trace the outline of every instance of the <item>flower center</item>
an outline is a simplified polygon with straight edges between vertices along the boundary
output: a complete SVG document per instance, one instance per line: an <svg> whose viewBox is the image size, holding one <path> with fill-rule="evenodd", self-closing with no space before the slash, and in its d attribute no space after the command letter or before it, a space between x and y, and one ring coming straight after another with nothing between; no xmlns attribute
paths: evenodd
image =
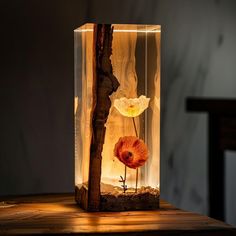
<svg viewBox="0 0 236 236"><path fill-rule="evenodd" d="M133 153L129 151L124 151L122 154L122 159L127 162L131 161L133 158Z"/></svg>

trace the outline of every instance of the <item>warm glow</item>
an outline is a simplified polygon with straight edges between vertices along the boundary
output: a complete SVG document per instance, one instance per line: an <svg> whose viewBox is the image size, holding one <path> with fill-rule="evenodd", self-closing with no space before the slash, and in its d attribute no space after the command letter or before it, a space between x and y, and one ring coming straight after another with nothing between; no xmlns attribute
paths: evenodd
<svg viewBox="0 0 236 236"><path fill-rule="evenodd" d="M112 105L110 109L108 118L106 122L106 131L102 154L102 169L101 182L120 187L122 185L119 181L121 175L124 176L125 165L114 154L114 149L116 144L121 137L130 136L136 136L132 118L134 118L139 139L142 139L147 146L149 154L145 164L139 167L139 187L144 186L159 187L160 160L159 151L160 99L160 35L161 29L160 25L127 25L111 24L114 26L113 35L111 60L115 77L119 80L120 86L118 90L110 96ZM91 137L91 120L93 84L93 54L94 24L89 23L82 26L74 31L75 33L76 50L75 57L76 61L75 76L79 82L82 81L81 93L76 94L75 103L75 113L77 110L77 123L79 124L76 135L77 139L76 148L78 149L75 168L76 184L86 183L88 179L89 165L89 156ZM136 169L127 168L127 183L128 187L135 187ZM139 73L137 73L137 64L139 67ZM150 66L153 62L155 66Z"/></svg>
<svg viewBox="0 0 236 236"><path fill-rule="evenodd" d="M75 115L78 108L78 97L75 97L74 100L74 113Z"/></svg>
<svg viewBox="0 0 236 236"><path fill-rule="evenodd" d="M150 98L146 98L146 96L143 96L143 95L138 98L132 98L128 99L124 97L123 97L119 99L115 99L114 103L114 107L124 116L129 117L135 117L140 115L144 110L148 108L148 103L149 105Z"/></svg>

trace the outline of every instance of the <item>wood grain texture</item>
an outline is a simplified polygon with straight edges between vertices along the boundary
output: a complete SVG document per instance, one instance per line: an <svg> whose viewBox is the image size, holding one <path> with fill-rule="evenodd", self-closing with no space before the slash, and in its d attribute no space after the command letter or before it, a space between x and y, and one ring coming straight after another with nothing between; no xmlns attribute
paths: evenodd
<svg viewBox="0 0 236 236"><path fill-rule="evenodd" d="M47 195L10 198L11 197L0 198L0 235L22 235L45 234L60 234L64 235L69 234L86 235L88 234L95 235L99 234L114 235L172 235L236 235L236 229L231 226L205 216L177 209L165 202L161 200L161 209L153 211L102 212L86 212L80 209L74 201L74 194L61 194L59 195Z"/></svg>
<svg viewBox="0 0 236 236"><path fill-rule="evenodd" d="M93 98L94 106L92 122L92 137L90 149L89 179L88 194L88 211L99 211L100 203L100 190L102 157L102 153L106 130L105 125L108 117L111 104L110 95L118 89L119 83L117 79L113 74L113 70L111 62L110 57L112 53L112 40L113 28L108 24L99 24L94 26L94 44L96 52L94 55L96 64L94 68L94 89Z"/></svg>

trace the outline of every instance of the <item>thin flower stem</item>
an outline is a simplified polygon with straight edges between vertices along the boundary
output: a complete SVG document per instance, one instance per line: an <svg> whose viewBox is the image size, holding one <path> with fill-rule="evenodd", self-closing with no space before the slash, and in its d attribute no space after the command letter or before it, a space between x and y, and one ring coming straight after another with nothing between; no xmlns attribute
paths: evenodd
<svg viewBox="0 0 236 236"><path fill-rule="evenodd" d="M136 170L136 182L135 193L137 193L137 189L138 181L138 167Z"/></svg>
<svg viewBox="0 0 236 236"><path fill-rule="evenodd" d="M127 166L125 164L125 168L124 179L124 184L123 182L124 188L124 194L126 190L127 190L126 187L126 178Z"/></svg>
<svg viewBox="0 0 236 236"><path fill-rule="evenodd" d="M136 180L135 189L135 193L137 193L138 179L138 167L136 170ZM134 117L132 117L132 119L135 131L136 137L138 137L138 134L136 126Z"/></svg>
<svg viewBox="0 0 236 236"><path fill-rule="evenodd" d="M135 131L136 137L138 137L138 134L136 126L134 117L132 117L132 119Z"/></svg>

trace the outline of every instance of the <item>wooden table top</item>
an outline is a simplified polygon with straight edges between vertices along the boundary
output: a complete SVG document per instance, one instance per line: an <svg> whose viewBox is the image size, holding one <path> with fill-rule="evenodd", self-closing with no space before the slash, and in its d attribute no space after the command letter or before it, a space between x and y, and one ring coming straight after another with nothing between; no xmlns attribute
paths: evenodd
<svg viewBox="0 0 236 236"><path fill-rule="evenodd" d="M16 235L49 234L59 234L63 235L68 234L89 235L87 234L95 235L99 234L114 235L179 235L218 235L236 235L236 228L219 221L194 213L188 212L178 209L161 200L161 209L153 211L105 212L98 212L92 213L83 211L76 205L72 194L56 194L54 195L45 195L5 198L0 198L0 235Z"/></svg>

